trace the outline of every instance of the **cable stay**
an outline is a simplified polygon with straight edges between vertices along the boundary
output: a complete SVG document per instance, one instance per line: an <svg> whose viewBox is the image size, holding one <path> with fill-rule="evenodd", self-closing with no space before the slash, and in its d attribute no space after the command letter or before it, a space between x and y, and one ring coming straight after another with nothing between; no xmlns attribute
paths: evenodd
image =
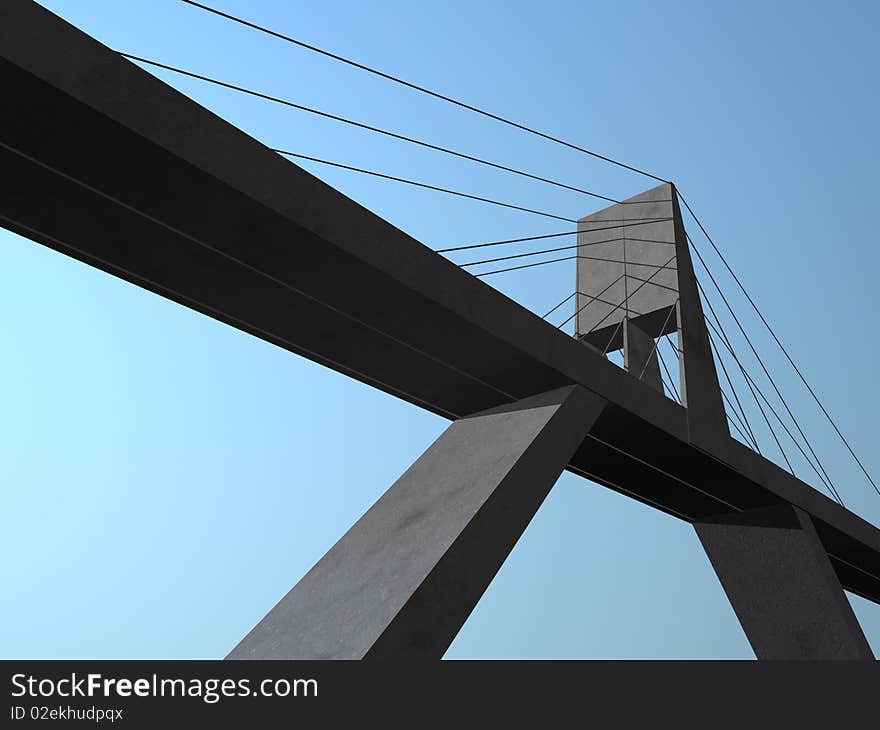
<svg viewBox="0 0 880 730"><path fill-rule="evenodd" d="M636 222L620 223L616 225L556 233L501 240L475 244L461 245L453 247L435 250L436 253L444 253L530 241L574 235L587 232L591 233L606 230L613 230L668 221L668 216L658 218L646 218ZM603 244L621 239L616 238L575 245L580 247ZM650 243L668 243L653 239L635 238L628 235L627 240ZM599 222L611 222L603 220Z"/></svg>
<svg viewBox="0 0 880 730"><path fill-rule="evenodd" d="M512 127L585 154L660 182L669 181L640 169L517 122L416 84L377 69L344 57L300 40L192 0L181 0L182 2L260 32L332 59L422 93Z"/></svg>
<svg viewBox="0 0 880 730"><path fill-rule="evenodd" d="M678 191L678 196L737 285L789 363L792 367L807 390L837 434L849 453L872 486L876 493L880 496L880 489L859 458L801 371L740 280L698 217L682 194Z"/></svg>
<svg viewBox="0 0 880 730"><path fill-rule="evenodd" d="M121 51L117 51L122 57L214 85L292 108L314 115L439 152L462 159L521 176L536 181L612 203L622 202L611 197L492 161L368 124L279 97L271 95L181 68Z"/></svg>
<svg viewBox="0 0 880 730"><path fill-rule="evenodd" d="M280 154L321 164L410 185L443 193L490 204L568 222L577 223L576 219L566 217L517 205L432 185L422 182L365 169L285 150L275 149L274 151Z"/></svg>

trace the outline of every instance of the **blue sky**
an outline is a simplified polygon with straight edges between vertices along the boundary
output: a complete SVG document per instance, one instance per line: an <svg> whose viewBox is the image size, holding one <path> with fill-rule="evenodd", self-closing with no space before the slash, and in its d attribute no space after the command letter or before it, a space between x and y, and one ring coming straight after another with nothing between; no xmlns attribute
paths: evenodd
<svg viewBox="0 0 880 730"><path fill-rule="evenodd" d="M0 492L5 523L0 535L0 573L4 610L0 653L7 657L220 657L226 653L444 429L446 421L5 231L0 231L0 366L4 417L0 421ZM679 185L873 473L880 473L873 416L880 406L876 383L876 277L880 264L873 214L878 163L875 33L880 16L877 3L442 2L216 2L216 6L670 178ZM753 655L691 527L583 480L564 474L446 655L455 658L748 658ZM621 198L653 186L652 182L456 109L169 0L41 2L105 44ZM163 72L160 77L267 144L579 218L603 206L586 197L506 175ZM309 164L308 169L433 248L564 230L564 224ZM751 319L749 326L851 509L880 525L880 503ZM540 314L573 289L570 262L492 277L492 284ZM876 653L880 654L880 607L851 599Z"/></svg>

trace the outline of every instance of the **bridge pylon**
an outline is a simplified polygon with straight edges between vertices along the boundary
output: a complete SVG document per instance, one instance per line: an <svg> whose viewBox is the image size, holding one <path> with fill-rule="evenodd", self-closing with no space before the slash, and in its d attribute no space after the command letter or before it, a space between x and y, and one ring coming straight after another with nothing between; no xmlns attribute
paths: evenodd
<svg viewBox="0 0 880 730"><path fill-rule="evenodd" d="M722 396L681 212L673 183L663 184L578 220L576 338L605 354L622 349L626 371L664 393L657 357L659 338L677 332L680 398L686 413L688 439L695 447L712 454L730 438ZM811 517L794 505L781 501L752 509L734 509L693 521L694 528L758 659L871 659L873 655L820 540Z"/></svg>
<svg viewBox="0 0 880 730"><path fill-rule="evenodd" d="M662 392L655 340L667 334L677 333L679 361L679 391L682 404L687 410L688 437L692 443L712 451L719 440L730 437L720 388L684 225L674 185L665 183L578 220L575 337L606 353L623 349L626 369Z"/></svg>

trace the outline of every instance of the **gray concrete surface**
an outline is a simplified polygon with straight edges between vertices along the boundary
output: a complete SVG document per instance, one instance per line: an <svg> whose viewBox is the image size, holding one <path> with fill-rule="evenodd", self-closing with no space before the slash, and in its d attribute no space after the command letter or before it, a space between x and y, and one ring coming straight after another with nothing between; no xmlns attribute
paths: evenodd
<svg viewBox="0 0 880 730"><path fill-rule="evenodd" d="M785 504L737 513L732 513L694 523L694 527L758 659L874 659L871 650L808 515L797 508Z"/></svg>
<svg viewBox="0 0 880 730"><path fill-rule="evenodd" d="M572 386L455 421L235 648L228 658L354 659L365 658L440 658L455 636L603 408L605 402L582 388Z"/></svg>

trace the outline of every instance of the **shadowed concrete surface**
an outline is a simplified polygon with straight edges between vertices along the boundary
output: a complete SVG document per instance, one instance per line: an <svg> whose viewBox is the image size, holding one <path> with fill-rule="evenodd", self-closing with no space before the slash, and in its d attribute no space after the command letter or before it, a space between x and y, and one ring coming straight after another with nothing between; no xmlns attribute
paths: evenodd
<svg viewBox="0 0 880 730"><path fill-rule="evenodd" d="M624 340L623 344L625 369L635 377L648 384L660 393L664 392L655 342L653 338L630 319L625 319L623 326Z"/></svg>
<svg viewBox="0 0 880 730"><path fill-rule="evenodd" d="M874 659L871 650L808 515L791 505L779 505L695 522L694 527L757 657L761 659Z"/></svg>
<svg viewBox="0 0 880 730"><path fill-rule="evenodd" d="M236 647L228 658L356 659L361 658L441 658L603 408L605 402L576 385L455 421L433 444Z"/></svg>
<svg viewBox="0 0 880 730"><path fill-rule="evenodd" d="M631 320L652 338L678 331L680 356L680 391L682 404L687 407L688 439L713 453L730 436L689 247L675 188L671 182L662 184L595 213L578 221L577 298L576 336L606 353L624 346L624 323ZM669 316L670 308L674 308L674 316Z"/></svg>

